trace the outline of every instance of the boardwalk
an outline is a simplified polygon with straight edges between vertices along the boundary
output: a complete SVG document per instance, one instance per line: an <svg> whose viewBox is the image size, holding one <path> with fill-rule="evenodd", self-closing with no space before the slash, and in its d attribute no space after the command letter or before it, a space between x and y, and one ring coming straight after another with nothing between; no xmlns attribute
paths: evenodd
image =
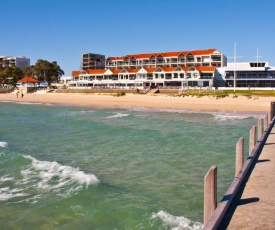
<svg viewBox="0 0 275 230"><path fill-rule="evenodd" d="M261 153L257 162L245 186L244 190L235 210L232 217L227 229L233 230L240 229L264 229L262 230L271 229L275 229L275 160L275 127L273 127L269 135Z"/></svg>

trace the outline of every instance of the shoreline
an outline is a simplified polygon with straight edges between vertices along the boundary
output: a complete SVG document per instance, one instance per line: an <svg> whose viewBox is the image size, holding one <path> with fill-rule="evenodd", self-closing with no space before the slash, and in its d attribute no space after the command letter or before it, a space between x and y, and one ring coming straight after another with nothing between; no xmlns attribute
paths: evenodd
<svg viewBox="0 0 275 230"><path fill-rule="evenodd" d="M169 111L181 111L190 112L209 113L213 112L232 113L247 113L264 114L269 113L271 101L275 101L275 97L254 97L248 98L244 96L238 96L236 99L231 96L219 99L212 97L205 96L199 98L190 96L180 97L156 94L154 95L145 95L127 94L124 96L117 97L112 95L102 94L69 94L59 93L37 94L27 94L22 98L16 98L16 94L11 93L7 94L0 94L0 102L31 103L36 103L57 105L64 106L73 106L114 108L131 109L155 109Z"/></svg>

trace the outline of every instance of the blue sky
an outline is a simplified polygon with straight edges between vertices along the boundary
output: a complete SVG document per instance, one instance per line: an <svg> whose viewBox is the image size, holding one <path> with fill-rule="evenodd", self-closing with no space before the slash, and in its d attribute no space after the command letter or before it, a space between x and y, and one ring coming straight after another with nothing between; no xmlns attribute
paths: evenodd
<svg viewBox="0 0 275 230"><path fill-rule="evenodd" d="M237 56L243 56L236 61L255 61L258 48L260 61L268 61L270 65L275 66L275 0L198 0L194 1L188 0L1 0L0 7L1 22L0 49L0 55L18 56L22 55L31 59L31 64L35 64L38 58L50 61L57 61L64 71L66 76L71 75L72 70L79 70L80 66L82 53L89 52L103 54L107 57L112 56L122 56L127 54L204 49L216 48L228 57L232 57L234 53L234 42L237 47ZM229 63L234 59L228 58Z"/></svg>

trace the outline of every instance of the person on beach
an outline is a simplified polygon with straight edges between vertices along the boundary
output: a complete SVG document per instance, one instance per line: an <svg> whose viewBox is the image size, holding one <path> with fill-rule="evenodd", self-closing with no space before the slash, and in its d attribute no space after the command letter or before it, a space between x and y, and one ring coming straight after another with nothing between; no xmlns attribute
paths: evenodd
<svg viewBox="0 0 275 230"><path fill-rule="evenodd" d="M18 88L17 90L16 88L16 96L18 99L19 92Z"/></svg>
<svg viewBox="0 0 275 230"><path fill-rule="evenodd" d="M24 89L23 89L21 94L21 98L25 97L24 96Z"/></svg>

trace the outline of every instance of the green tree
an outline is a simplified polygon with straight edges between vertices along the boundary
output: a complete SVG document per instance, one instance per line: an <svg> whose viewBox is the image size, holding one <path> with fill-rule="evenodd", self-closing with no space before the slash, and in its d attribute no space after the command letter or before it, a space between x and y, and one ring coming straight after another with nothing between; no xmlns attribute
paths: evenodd
<svg viewBox="0 0 275 230"><path fill-rule="evenodd" d="M2 85L6 84L10 84L14 86L16 85L16 83L18 80L22 75L22 70L15 66L9 66L9 61L7 60L5 60L0 63L0 84Z"/></svg>
<svg viewBox="0 0 275 230"><path fill-rule="evenodd" d="M23 74L26 78L26 76L34 77L35 79L35 74L34 65L33 65L26 67L22 69Z"/></svg>
<svg viewBox="0 0 275 230"><path fill-rule="evenodd" d="M40 81L46 81L50 86L52 82L58 82L61 76L64 75L64 72L57 63L56 61L50 62L49 62L45 60L39 59L34 66L34 70L35 74Z"/></svg>
<svg viewBox="0 0 275 230"><path fill-rule="evenodd" d="M21 69L15 66L11 66L10 69L11 67L11 78L9 79L9 83L14 86L16 86L17 81L23 76L23 73Z"/></svg>

